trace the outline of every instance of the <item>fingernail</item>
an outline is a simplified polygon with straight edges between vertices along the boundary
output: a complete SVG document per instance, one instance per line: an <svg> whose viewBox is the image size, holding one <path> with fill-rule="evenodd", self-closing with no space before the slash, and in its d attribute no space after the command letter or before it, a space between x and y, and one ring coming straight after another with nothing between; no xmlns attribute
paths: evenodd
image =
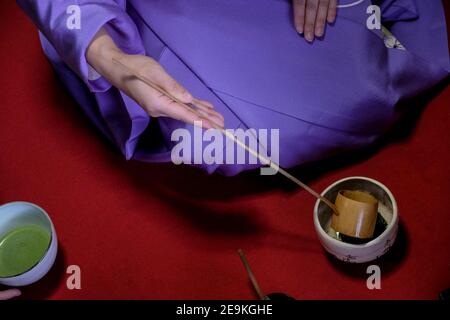
<svg viewBox="0 0 450 320"><path fill-rule="evenodd" d="M213 127L211 123L207 120L203 120L203 128L206 129L212 129Z"/></svg>
<svg viewBox="0 0 450 320"><path fill-rule="evenodd" d="M194 121L193 125L196 127L201 128L203 128L204 124L203 125L203 120L200 118L195 120Z"/></svg>
<svg viewBox="0 0 450 320"><path fill-rule="evenodd" d="M336 16L331 16L331 17L327 19L328 23L331 24L335 22L336 18Z"/></svg>
<svg viewBox="0 0 450 320"><path fill-rule="evenodd" d="M197 109L197 112L204 117L208 117L209 116L207 112L201 109Z"/></svg>
<svg viewBox="0 0 450 320"><path fill-rule="evenodd" d="M309 33L306 33L305 37L307 41L312 42L314 39L314 34L311 32L307 32Z"/></svg>
<svg viewBox="0 0 450 320"><path fill-rule="evenodd" d="M297 27L297 32L302 35L303 35L304 32L303 29L299 27L298 29Z"/></svg>
<svg viewBox="0 0 450 320"><path fill-rule="evenodd" d="M21 291L17 289L12 289L9 291L11 295L9 296L12 298L19 297L21 295Z"/></svg>
<svg viewBox="0 0 450 320"><path fill-rule="evenodd" d="M315 32L317 37L319 37L323 36L324 31L323 28L319 28L315 30L317 31Z"/></svg>

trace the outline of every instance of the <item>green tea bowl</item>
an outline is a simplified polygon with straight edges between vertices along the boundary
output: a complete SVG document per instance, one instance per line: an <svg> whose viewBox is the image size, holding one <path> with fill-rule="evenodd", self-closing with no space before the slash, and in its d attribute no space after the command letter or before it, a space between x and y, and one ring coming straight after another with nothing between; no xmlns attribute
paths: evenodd
<svg viewBox="0 0 450 320"><path fill-rule="evenodd" d="M53 224L48 214L40 207L32 203L20 201L5 204L0 206L0 284L13 287L17 287L26 286L38 281L46 275L52 267L55 261L58 249L58 242L56 232Z"/></svg>

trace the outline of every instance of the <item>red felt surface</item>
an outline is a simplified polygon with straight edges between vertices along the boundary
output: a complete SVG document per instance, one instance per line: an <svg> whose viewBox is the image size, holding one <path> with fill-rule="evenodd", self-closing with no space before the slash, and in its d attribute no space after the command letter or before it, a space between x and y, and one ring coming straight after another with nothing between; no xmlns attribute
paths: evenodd
<svg viewBox="0 0 450 320"><path fill-rule="evenodd" d="M210 176L187 167L128 162L104 140L87 120L56 77L41 51L35 28L12 1L0 1L0 30L1 36L0 69L1 106L0 111L0 203L21 200L34 202L45 208L54 220L60 242L60 250L56 264L48 276L38 283L24 289L24 298L53 299L131 298L250 299L255 297L236 252L239 247L245 250L263 289L268 292L284 291L300 299L362 298L367 299L402 299L406 298L435 299L439 292L450 286L450 223L449 219L450 195L449 89L444 85L406 105L413 112L378 148L294 170L296 174L308 180L313 188L321 190L334 181L346 176L363 175L378 179L388 186L397 198L401 217L399 238L391 253L379 261L382 273L382 290L367 290L365 266L339 263L325 254L316 237L312 221L313 197L293 187L281 177L262 177L253 173L231 178ZM68 290L66 268L74 263L82 269L82 290Z"/></svg>

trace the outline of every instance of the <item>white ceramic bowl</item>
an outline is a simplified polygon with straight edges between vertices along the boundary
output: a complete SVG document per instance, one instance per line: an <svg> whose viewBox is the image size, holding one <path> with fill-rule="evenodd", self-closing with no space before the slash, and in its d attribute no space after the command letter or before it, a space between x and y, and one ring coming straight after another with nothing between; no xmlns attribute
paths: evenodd
<svg viewBox="0 0 450 320"><path fill-rule="evenodd" d="M0 277L0 284L16 287L29 285L39 280L48 273L55 261L57 253L58 245L57 236L52 221L46 212L41 208L35 204L19 201L5 204L0 207L0 236L10 231L11 230L24 225L34 224L42 227L51 233L51 241L46 253L40 261L31 269L19 275L11 277Z"/></svg>
<svg viewBox="0 0 450 320"><path fill-rule="evenodd" d="M386 230L380 235L369 242L362 244L349 244L336 239L327 233L331 222L332 213L330 208L325 204L318 200L315 205L314 210L314 225L320 241L325 250L338 259L346 262L355 263L361 263L371 261L380 257L388 251L393 244L397 236L399 219L396 200L388 188L379 182L373 179L365 177L356 176L342 179L334 183L324 190L321 195L325 197L334 203L338 191L343 189L350 190L359 190L368 192L374 196L379 200L379 212L388 223Z"/></svg>

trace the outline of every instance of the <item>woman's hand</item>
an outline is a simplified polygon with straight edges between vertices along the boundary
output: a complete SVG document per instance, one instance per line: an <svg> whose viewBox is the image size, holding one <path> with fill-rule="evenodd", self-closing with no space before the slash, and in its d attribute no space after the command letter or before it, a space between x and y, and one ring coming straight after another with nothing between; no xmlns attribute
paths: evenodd
<svg viewBox="0 0 450 320"><path fill-rule="evenodd" d="M296 29L300 34L304 34L305 39L310 42L314 41L315 37L321 37L324 35L326 22L330 24L334 22L336 18L337 8L337 0L293 0L294 21Z"/></svg>
<svg viewBox="0 0 450 320"><path fill-rule="evenodd" d="M0 300L8 300L17 297L21 295L21 292L17 289L8 289L10 290L0 291Z"/></svg>
<svg viewBox="0 0 450 320"><path fill-rule="evenodd" d="M183 121L192 124L196 121L202 121L203 128L213 128L212 122L222 127L224 124L224 120L223 116L214 110L212 104L206 101L200 100L195 98L169 75L158 62L146 56L138 55L129 55L122 52L115 44L106 31L101 29L91 43L86 53L86 57L89 64L112 84L133 99L152 117L168 117ZM184 103L193 103L204 117L200 117L161 93L145 84L140 80L132 76L119 65L113 62L113 57L133 70L135 70L172 95Z"/></svg>

